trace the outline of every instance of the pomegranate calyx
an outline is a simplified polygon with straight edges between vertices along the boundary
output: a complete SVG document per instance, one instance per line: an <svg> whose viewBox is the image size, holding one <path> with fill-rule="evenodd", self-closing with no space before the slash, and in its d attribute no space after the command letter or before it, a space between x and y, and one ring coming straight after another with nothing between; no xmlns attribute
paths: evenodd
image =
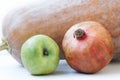
<svg viewBox="0 0 120 80"><path fill-rule="evenodd" d="M79 39L77 38L81 38L85 36L85 31L81 29L78 29L73 33L73 37Z"/></svg>

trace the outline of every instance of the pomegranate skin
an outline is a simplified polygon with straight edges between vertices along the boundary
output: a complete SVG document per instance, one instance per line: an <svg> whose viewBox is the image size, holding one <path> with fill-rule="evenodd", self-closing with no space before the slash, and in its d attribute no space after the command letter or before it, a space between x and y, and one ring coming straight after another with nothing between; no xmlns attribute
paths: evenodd
<svg viewBox="0 0 120 80"><path fill-rule="evenodd" d="M111 36L107 30L100 24L96 22L92 21L85 21L87 22L82 22L72 26L66 33L63 39L62 43L62 47L64 52L65 58L70 66L75 70L79 72L88 73L95 73L99 71L103 68L108 64L109 64L113 57L114 47L114 46ZM83 30L85 34L79 37L76 37L75 31L77 31L79 29Z"/></svg>

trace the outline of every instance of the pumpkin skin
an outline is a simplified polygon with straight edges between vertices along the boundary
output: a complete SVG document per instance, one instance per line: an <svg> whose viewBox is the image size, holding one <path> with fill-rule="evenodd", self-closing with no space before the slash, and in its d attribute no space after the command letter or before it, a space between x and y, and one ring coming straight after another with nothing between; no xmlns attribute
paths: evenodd
<svg viewBox="0 0 120 80"><path fill-rule="evenodd" d="M8 13L5 18L2 25L3 36L5 37L8 42L10 47L11 47L11 54L17 61L21 63L20 52L21 54L21 47L24 42L25 41L30 37L37 34L44 34L49 36L55 40L57 42L61 49L61 58L63 58L62 50L61 46L62 44L62 40L65 33L71 26L82 21L86 21L90 20L99 22L100 23L111 33L115 47L115 52L114 50L115 55L114 55L113 59L117 59L120 58L120 34L120 0L77 0L62 0L64 1L58 0L53 0L49 2L47 0L42 3L38 1L37 3L37 1L34 3L30 5L23 6L15 10Z"/></svg>

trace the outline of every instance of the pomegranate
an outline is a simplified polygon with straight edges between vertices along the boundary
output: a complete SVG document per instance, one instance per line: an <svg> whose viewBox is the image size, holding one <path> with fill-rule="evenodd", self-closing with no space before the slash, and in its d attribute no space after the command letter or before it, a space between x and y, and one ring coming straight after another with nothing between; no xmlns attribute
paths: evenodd
<svg viewBox="0 0 120 80"><path fill-rule="evenodd" d="M62 42L62 46L64 53L66 59L69 65L75 70L79 72L88 73L95 73L99 71L108 64L112 59L113 58L114 46L111 36L109 33L100 23L92 21L86 21L84 22L79 23L75 25L74 25L66 32Z"/></svg>

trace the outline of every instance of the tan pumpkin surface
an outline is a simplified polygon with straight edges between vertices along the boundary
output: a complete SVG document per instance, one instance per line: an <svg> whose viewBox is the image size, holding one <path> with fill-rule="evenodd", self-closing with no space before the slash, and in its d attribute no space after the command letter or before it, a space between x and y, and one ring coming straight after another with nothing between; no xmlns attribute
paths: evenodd
<svg viewBox="0 0 120 80"><path fill-rule="evenodd" d="M114 54L115 52L114 59L116 59L120 58L120 34L120 0L54 0L50 1L46 0L41 4L39 1L30 5L23 6L13 11L9 12L7 16L6 16L2 25L3 30L3 34L6 39L7 39L9 44L11 48L11 53L17 60L17 61L21 62L20 55L20 53L21 47L24 41L30 37L36 34L45 34L53 38L59 45L61 47L63 37L66 31L73 25L82 21L88 21L93 20L91 21L96 21L104 25L106 29L110 32L113 39L115 45L115 49ZM61 57L63 57L62 51L62 47L61 50Z"/></svg>

